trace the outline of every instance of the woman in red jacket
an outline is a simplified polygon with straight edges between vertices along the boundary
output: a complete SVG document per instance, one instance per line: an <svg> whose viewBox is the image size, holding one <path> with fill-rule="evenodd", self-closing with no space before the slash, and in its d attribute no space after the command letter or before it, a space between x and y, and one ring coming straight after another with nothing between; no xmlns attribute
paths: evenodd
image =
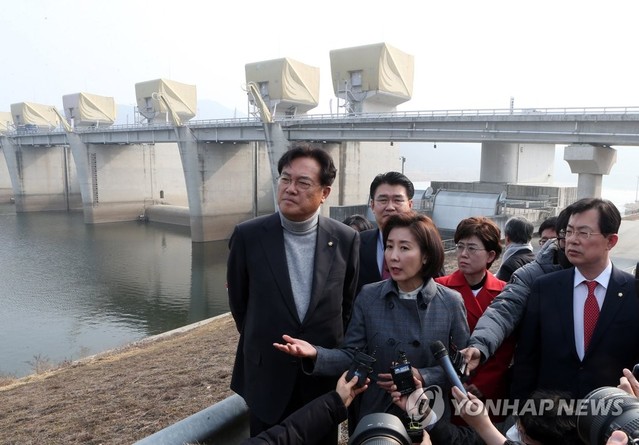
<svg viewBox="0 0 639 445"><path fill-rule="evenodd" d="M471 217L463 220L458 224L454 237L456 247L458 270L449 275L434 279L439 283L457 291L462 295L467 314L467 320L471 333L474 329L478 320L494 298L500 293L506 283L498 279L488 270L501 253L502 249L500 241L501 235L499 227L490 219L483 217ZM481 365L476 370L465 383L468 390L484 401L491 399L497 404L497 400L507 398L510 385L509 370L515 346L515 339L512 335L502 345L491 358ZM493 421L501 421L500 417L492 417Z"/></svg>

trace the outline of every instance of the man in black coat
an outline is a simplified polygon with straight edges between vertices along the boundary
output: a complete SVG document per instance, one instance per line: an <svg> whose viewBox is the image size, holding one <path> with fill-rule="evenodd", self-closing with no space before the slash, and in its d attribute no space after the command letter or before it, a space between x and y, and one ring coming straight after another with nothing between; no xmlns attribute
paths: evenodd
<svg viewBox="0 0 639 445"><path fill-rule="evenodd" d="M273 346L286 333L327 348L335 348L341 343L354 298L359 267L359 233L340 222L319 215L320 206L329 194L337 172L330 155L318 148L305 146L292 148L283 155L278 164L279 179L277 193L279 211L271 215L256 218L239 224L231 237L227 273L229 305L240 335L230 388L245 399L250 410L251 437L278 423L301 406L334 388L335 378L310 377L303 373L298 360L276 350ZM333 433L320 443L337 444L337 428Z"/></svg>
<svg viewBox="0 0 639 445"><path fill-rule="evenodd" d="M240 445L262 445L269 444L292 445L315 445L323 437L347 418L347 408L356 396L367 389L368 385L358 387L354 386L358 383L358 376L346 382L346 371L338 381L335 389L315 399L296 411L284 420L281 424L274 426L255 437L243 441Z"/></svg>

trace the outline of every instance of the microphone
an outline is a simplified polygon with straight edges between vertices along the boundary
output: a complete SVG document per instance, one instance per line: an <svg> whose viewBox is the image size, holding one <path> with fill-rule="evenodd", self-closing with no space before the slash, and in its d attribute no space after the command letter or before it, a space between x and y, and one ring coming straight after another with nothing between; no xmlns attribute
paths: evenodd
<svg viewBox="0 0 639 445"><path fill-rule="evenodd" d="M443 369L450 383L458 388L462 393L466 395L467 393L456 372L449 357L447 349L441 341L437 341L430 344L431 352L439 363L439 364Z"/></svg>

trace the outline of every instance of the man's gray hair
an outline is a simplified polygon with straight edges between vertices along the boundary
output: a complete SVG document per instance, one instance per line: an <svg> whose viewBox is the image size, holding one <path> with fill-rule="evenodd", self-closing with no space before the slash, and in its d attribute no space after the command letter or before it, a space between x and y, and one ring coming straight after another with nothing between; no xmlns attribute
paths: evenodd
<svg viewBox="0 0 639 445"><path fill-rule="evenodd" d="M532 238L534 230L534 225L524 217L519 215L509 218L504 227L504 234L509 238L511 242L521 244L526 244L530 242Z"/></svg>

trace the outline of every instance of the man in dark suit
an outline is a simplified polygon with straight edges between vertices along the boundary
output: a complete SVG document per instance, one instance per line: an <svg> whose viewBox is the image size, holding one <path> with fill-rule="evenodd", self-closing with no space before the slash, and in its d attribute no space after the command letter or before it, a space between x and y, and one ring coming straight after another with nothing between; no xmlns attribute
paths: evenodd
<svg viewBox="0 0 639 445"><path fill-rule="evenodd" d="M384 274L384 248L381 233L385 223L390 216L397 213L405 213L411 211L414 192L414 185L406 176L399 172L392 171L376 175L370 186L369 201L370 207L375 217L378 228L367 230L360 233L360 267L357 288L358 293L363 285L379 281L386 278Z"/></svg>
<svg viewBox="0 0 639 445"><path fill-rule="evenodd" d="M335 378L311 377L303 373L298 360L276 350L272 344L280 341L284 333L291 334L327 348L335 348L341 343L354 298L359 266L359 234L343 223L319 215L320 206L329 195L337 171L329 154L305 143L288 150L278 162L279 177L277 190L278 212L238 224L231 238L227 272L229 304L240 335L231 384L231 388L245 399L250 410L251 437L280 422L298 408L335 387ZM320 443L337 444L337 427L333 433Z"/></svg>
<svg viewBox="0 0 639 445"><path fill-rule="evenodd" d="M609 200L587 198L574 203L565 233L565 254L574 267L545 275L534 281L521 328L521 333L515 356L514 378L512 398L524 399L535 389L568 390L575 398L581 398L594 389L603 386L617 386L619 374L623 368L630 368L639 361L639 306L633 276L616 268L610 261L609 252L618 242L618 231L621 219L618 209Z"/></svg>

